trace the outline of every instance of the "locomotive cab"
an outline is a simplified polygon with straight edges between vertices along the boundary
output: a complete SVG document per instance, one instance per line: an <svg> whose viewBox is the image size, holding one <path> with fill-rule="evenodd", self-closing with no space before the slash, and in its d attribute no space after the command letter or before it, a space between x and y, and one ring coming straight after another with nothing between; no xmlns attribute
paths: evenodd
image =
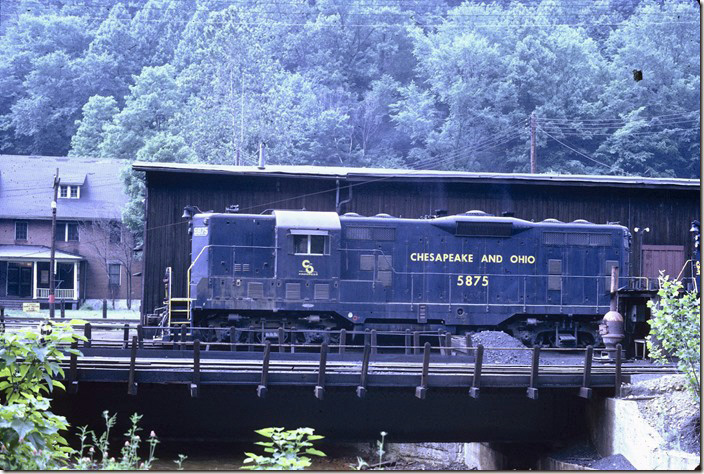
<svg viewBox="0 0 704 474"><path fill-rule="evenodd" d="M339 243L341 229L339 217L335 212L277 211L273 212L276 224L276 246L278 250L275 265L276 272L275 277L280 300L284 302L284 307L290 311L314 311L324 304L337 301L340 269Z"/></svg>

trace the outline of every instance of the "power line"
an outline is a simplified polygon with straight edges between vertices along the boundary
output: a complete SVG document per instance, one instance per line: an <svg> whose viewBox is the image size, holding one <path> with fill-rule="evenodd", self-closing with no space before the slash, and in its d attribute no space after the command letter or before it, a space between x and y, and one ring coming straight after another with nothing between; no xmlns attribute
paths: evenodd
<svg viewBox="0 0 704 474"><path fill-rule="evenodd" d="M587 155L559 140L543 129L539 127L545 134L565 147L590 160L591 161L607 168L612 169L612 166L606 164L591 157Z"/></svg>

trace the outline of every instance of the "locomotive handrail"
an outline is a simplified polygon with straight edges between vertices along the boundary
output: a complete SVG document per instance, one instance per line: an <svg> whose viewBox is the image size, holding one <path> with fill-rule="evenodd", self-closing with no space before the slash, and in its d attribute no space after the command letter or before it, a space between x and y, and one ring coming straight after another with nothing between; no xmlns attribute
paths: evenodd
<svg viewBox="0 0 704 474"><path fill-rule="evenodd" d="M236 247L233 245L209 244L204 246L190 265L187 270L187 305L188 315L189 321L191 318L191 304L192 300L191 297L191 272L194 266L201 256L205 250L214 247L220 247L231 248ZM171 326L171 320L169 316L169 326Z"/></svg>

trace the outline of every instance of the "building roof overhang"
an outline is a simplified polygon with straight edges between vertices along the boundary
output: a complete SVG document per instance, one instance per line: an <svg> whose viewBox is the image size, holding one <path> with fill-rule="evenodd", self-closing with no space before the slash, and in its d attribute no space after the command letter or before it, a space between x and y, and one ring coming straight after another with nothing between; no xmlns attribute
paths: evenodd
<svg viewBox="0 0 704 474"><path fill-rule="evenodd" d="M0 260L13 261L50 261L50 248L45 246L29 245L0 245ZM57 250L55 253L55 259L58 261L79 261L84 260L84 257L77 255Z"/></svg>
<svg viewBox="0 0 704 474"><path fill-rule="evenodd" d="M133 165L134 170L152 173L208 174L215 175L238 176L291 177L329 179L343 179L349 181L401 181L432 181L501 184L522 184L564 186L617 187L663 189L677 189L699 191L701 184L700 179L666 178L656 178L636 176L583 175L470 172L450 171L340 167L284 165L269 165L265 167L179 163L145 162L136 161Z"/></svg>

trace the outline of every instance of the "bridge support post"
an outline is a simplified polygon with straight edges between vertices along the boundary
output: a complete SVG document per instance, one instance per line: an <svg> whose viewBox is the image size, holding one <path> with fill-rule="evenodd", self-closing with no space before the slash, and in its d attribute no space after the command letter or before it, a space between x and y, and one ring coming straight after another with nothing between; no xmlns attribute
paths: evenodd
<svg viewBox="0 0 704 474"><path fill-rule="evenodd" d="M423 363L421 375L421 380L420 385L416 387L415 396L420 399L425 399L427 392L427 380L429 367L430 355L431 344L427 341L424 346Z"/></svg>
<svg viewBox="0 0 704 474"><path fill-rule="evenodd" d="M405 347L405 353L406 355L410 355L412 350L411 347L411 333L410 329L406 329L405 334L405 341L404 339Z"/></svg>
<svg viewBox="0 0 704 474"><path fill-rule="evenodd" d="M137 334L139 346L140 349L143 349L144 339L144 332L142 324L138 324L137 327Z"/></svg>
<svg viewBox="0 0 704 474"><path fill-rule="evenodd" d="M531 368L530 383L527 389L527 395L529 399L538 400L538 384L539 370L540 350L540 346L534 346L532 352L532 363Z"/></svg>
<svg viewBox="0 0 704 474"><path fill-rule="evenodd" d="M78 350L78 344L76 340L71 343L71 349L68 375L66 391L70 394L74 394L78 392L77 357L76 351Z"/></svg>
<svg viewBox="0 0 704 474"><path fill-rule="evenodd" d="M579 391L579 396L586 399L590 399L592 396L592 390L590 387L591 370L592 364L593 348L590 344L586 349L584 365L584 369L583 380L582 386Z"/></svg>
<svg viewBox="0 0 704 474"><path fill-rule="evenodd" d="M419 354L420 352L420 335L418 331L414 331L413 336L413 346L414 346L413 350L413 354Z"/></svg>
<svg viewBox="0 0 704 474"><path fill-rule="evenodd" d="M252 352L253 350L254 328L254 327L250 325L247 335L248 352Z"/></svg>
<svg viewBox="0 0 704 474"><path fill-rule="evenodd" d="M264 349L261 380L257 388L257 396L260 398L265 398L267 394L268 390L268 375L270 358L271 346L270 341L266 341Z"/></svg>
<svg viewBox="0 0 704 474"><path fill-rule="evenodd" d="M484 347L482 344L478 344L476 350L474 369L472 384L471 388L469 390L469 395L473 398L478 399L480 395L481 379L481 374L482 368Z"/></svg>
<svg viewBox="0 0 704 474"><path fill-rule="evenodd" d="M193 369L192 382L190 385L190 391L191 397L196 398L199 396L200 380L200 339L195 339L193 345Z"/></svg>
<svg viewBox="0 0 704 474"><path fill-rule="evenodd" d="M90 348L92 343L91 338L92 331L91 324L89 323L85 323L84 328L84 336L86 339L84 342L84 348Z"/></svg>
<svg viewBox="0 0 704 474"><path fill-rule="evenodd" d="M371 342L372 354L377 354L377 333L376 329L372 329L371 332Z"/></svg>
<svg viewBox="0 0 704 474"><path fill-rule="evenodd" d="M123 327L123 343L122 347L123 349L127 349L129 345L129 324L125 323Z"/></svg>
<svg viewBox="0 0 704 474"><path fill-rule="evenodd" d="M230 338L229 336L230 344L230 351L236 351L237 349L236 344L239 338L239 331L233 328L230 328Z"/></svg>
<svg viewBox="0 0 704 474"><path fill-rule="evenodd" d="M323 342L321 346L320 359L319 369L318 374L318 381L316 386L314 390L314 396L320 400L323 400L324 396L325 377L327 356L328 351L328 347L327 343Z"/></svg>
<svg viewBox="0 0 704 474"><path fill-rule="evenodd" d="M186 327L183 323L181 326L179 344L179 350L185 350L187 347L186 341L187 339L187 332Z"/></svg>
<svg viewBox="0 0 704 474"><path fill-rule="evenodd" d="M279 327L278 330L278 344L279 344L278 348L278 352L284 352L284 339L285 335L283 327Z"/></svg>
<svg viewBox="0 0 704 474"><path fill-rule="evenodd" d="M365 344L364 348L362 366L361 370L360 383L356 390L357 397L364 398L366 394L367 388L367 376L371 349L369 344Z"/></svg>
<svg viewBox="0 0 704 474"><path fill-rule="evenodd" d="M445 340L444 344L446 348L446 355L452 355L452 337L450 333L449 332L445 332Z"/></svg>
<svg viewBox="0 0 704 474"><path fill-rule="evenodd" d="M614 392L614 397L621 398L622 372L622 348L621 344L616 344L615 365L615 369Z"/></svg>
<svg viewBox="0 0 704 474"><path fill-rule="evenodd" d="M344 328L340 330L339 342L338 353L341 354L345 353L346 345L346 331Z"/></svg>
<svg viewBox="0 0 704 474"><path fill-rule="evenodd" d="M128 377L128 395L135 396L137 393L137 384L135 380L136 359L137 353L138 344L137 340L137 336L133 336L132 340L130 357L130 361Z"/></svg>

